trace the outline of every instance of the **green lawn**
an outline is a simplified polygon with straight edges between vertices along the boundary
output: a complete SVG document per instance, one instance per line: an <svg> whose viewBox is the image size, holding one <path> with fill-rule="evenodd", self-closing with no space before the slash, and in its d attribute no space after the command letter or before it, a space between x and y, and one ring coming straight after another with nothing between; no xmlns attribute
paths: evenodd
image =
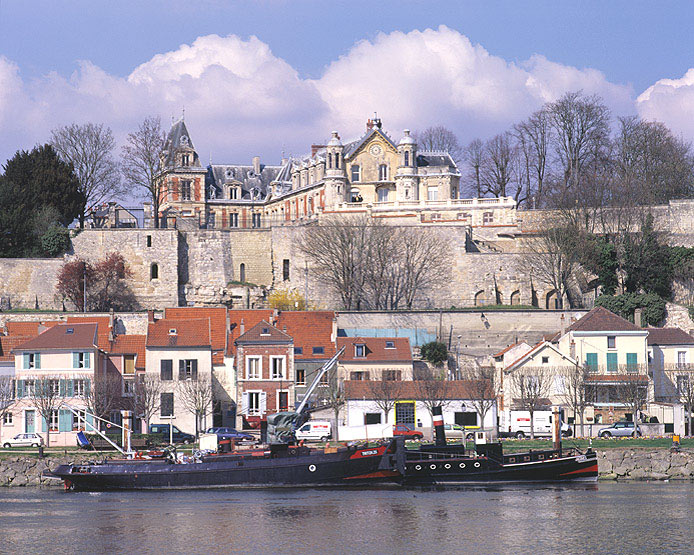
<svg viewBox="0 0 694 555"><path fill-rule="evenodd" d="M596 450L619 448L662 448L667 449L672 446L672 440L669 438L640 438L636 439L630 438L614 439L592 439L592 448ZM535 450L552 448L552 440L525 440L507 439L503 441L503 448L505 453L510 453L527 451L531 449ZM585 439L575 439L569 438L562 441L563 447L577 447L583 450L590 446L589 440ZM682 448L694 448L694 438L682 438L681 443Z"/></svg>

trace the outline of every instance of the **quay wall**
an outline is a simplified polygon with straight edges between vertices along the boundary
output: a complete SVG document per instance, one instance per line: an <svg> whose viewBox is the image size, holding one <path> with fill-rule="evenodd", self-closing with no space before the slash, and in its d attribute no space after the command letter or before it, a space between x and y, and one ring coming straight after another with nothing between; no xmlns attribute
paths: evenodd
<svg viewBox="0 0 694 555"><path fill-rule="evenodd" d="M9 456L0 458L0 487L43 486L62 486L62 481L43 477L43 471L53 469L59 465L74 462L84 462L95 458L94 453L74 453L69 455L51 456L40 460L36 455L23 455Z"/></svg>

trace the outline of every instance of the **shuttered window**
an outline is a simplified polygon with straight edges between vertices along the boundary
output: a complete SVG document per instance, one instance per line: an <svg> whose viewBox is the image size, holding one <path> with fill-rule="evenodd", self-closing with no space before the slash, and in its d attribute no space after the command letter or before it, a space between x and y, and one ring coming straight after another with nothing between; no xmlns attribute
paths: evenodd
<svg viewBox="0 0 694 555"><path fill-rule="evenodd" d="M597 353L587 353L586 356L586 367L587 367L589 371L593 372L597 371L598 361L598 357Z"/></svg>
<svg viewBox="0 0 694 555"><path fill-rule="evenodd" d="M170 417L174 415L174 393L161 393L160 401L161 413L161 417Z"/></svg>
<svg viewBox="0 0 694 555"><path fill-rule="evenodd" d="M163 381L169 381L173 380L173 372L172 368L173 368L172 360L160 360L160 379Z"/></svg>
<svg viewBox="0 0 694 555"><path fill-rule="evenodd" d="M607 365L607 371L611 373L616 373L618 369L618 353L607 353L606 357Z"/></svg>

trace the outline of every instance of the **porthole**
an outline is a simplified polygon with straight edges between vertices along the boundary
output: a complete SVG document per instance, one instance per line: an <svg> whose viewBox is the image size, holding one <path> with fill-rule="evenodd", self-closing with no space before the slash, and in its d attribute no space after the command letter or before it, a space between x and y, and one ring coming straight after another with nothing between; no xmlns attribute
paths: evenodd
<svg viewBox="0 0 694 555"><path fill-rule="evenodd" d="M462 470L463 469L466 467L465 463L460 463L459 466Z"/></svg>
<svg viewBox="0 0 694 555"><path fill-rule="evenodd" d="M480 463L479 462L475 462L474 465L475 468L479 468L480 467Z"/></svg>
<svg viewBox="0 0 694 555"><path fill-rule="evenodd" d="M436 465L435 464L431 464L430 467L431 470L435 470L436 469Z"/></svg>
<svg viewBox="0 0 694 555"><path fill-rule="evenodd" d="M516 458L515 457L511 457L509 460L510 463L514 463L516 462Z"/></svg>
<svg viewBox="0 0 694 555"><path fill-rule="evenodd" d="M443 466L447 469L450 469L451 467L451 465L447 463L448 464L446 464Z"/></svg>
<svg viewBox="0 0 694 555"><path fill-rule="evenodd" d="M415 470L419 470L418 471L422 469L421 465L415 465Z"/></svg>
<svg viewBox="0 0 694 555"><path fill-rule="evenodd" d="M309 465L308 470L311 472L315 472L316 470L316 466L312 464L313 465Z"/></svg>

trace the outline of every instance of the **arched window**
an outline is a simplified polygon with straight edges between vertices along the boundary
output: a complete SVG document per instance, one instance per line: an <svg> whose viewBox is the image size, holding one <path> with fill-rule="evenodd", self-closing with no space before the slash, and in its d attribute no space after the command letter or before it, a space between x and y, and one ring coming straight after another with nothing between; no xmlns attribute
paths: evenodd
<svg viewBox="0 0 694 555"><path fill-rule="evenodd" d="M355 164L351 166L351 181L353 182L357 182L361 181L360 177L360 166L357 164Z"/></svg>
<svg viewBox="0 0 694 555"><path fill-rule="evenodd" d="M476 292L474 299L474 305L477 306L483 306L486 304L485 299L485 294L484 290L483 290Z"/></svg>
<svg viewBox="0 0 694 555"><path fill-rule="evenodd" d="M154 262L151 266L150 271L150 278L151 280L158 279L158 272L159 274L158 268L158 264Z"/></svg>
<svg viewBox="0 0 694 555"><path fill-rule="evenodd" d="M246 280L246 270L245 265L246 264L242 263L240 265L240 282L245 282Z"/></svg>
<svg viewBox="0 0 694 555"><path fill-rule="evenodd" d="M409 153L410 152L406 151L404 153L404 164L406 167L409 166Z"/></svg>
<svg viewBox="0 0 694 555"><path fill-rule="evenodd" d="M332 153L328 153L328 169L332 169L333 157Z"/></svg>
<svg viewBox="0 0 694 555"><path fill-rule="evenodd" d="M340 169L340 158L341 158L339 153L336 153L335 156L335 165L336 169Z"/></svg>

